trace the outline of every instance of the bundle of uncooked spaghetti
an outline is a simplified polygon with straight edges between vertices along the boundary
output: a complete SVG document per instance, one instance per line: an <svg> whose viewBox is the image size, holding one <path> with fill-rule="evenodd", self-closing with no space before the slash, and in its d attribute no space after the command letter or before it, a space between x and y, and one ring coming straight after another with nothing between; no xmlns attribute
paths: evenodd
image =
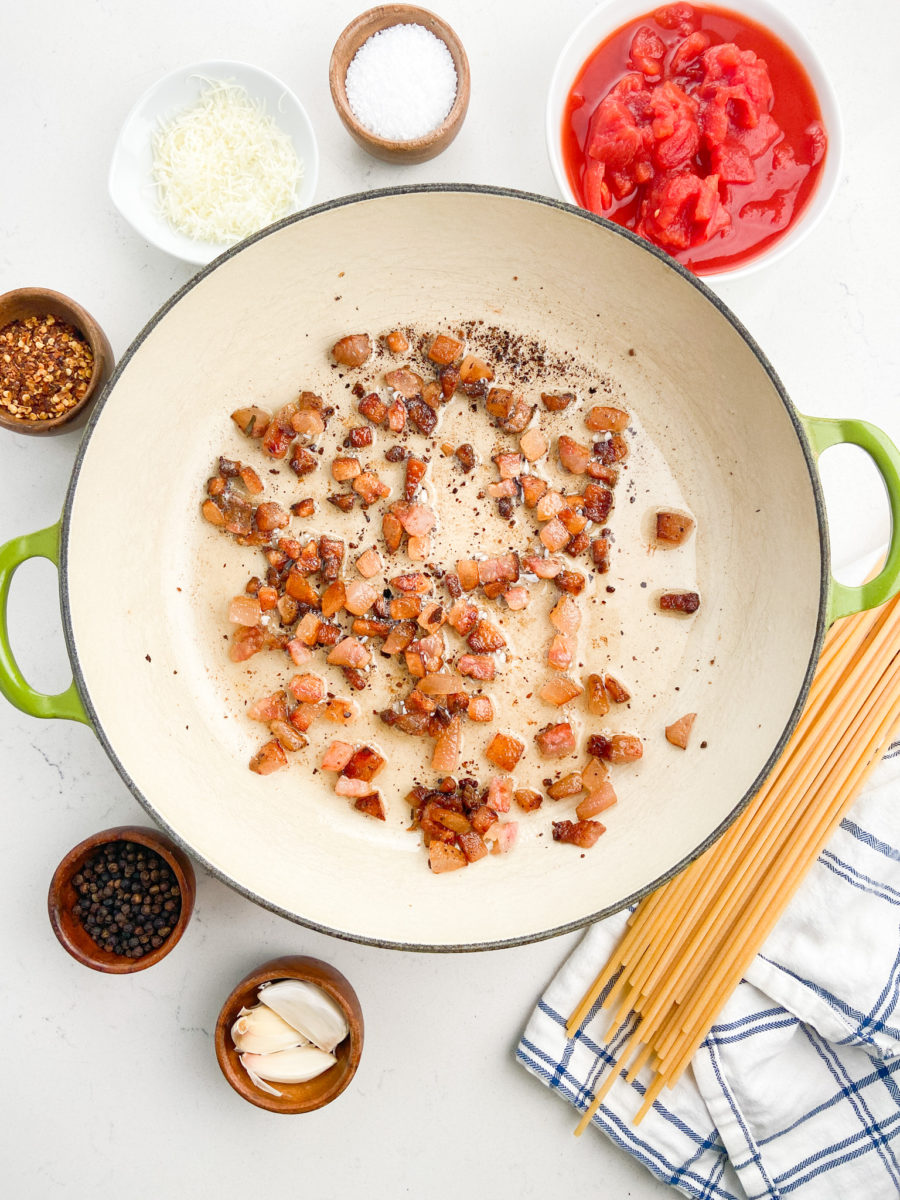
<svg viewBox="0 0 900 1200"><path fill-rule="evenodd" d="M567 1035L573 1037L598 1000L611 1011L607 1044L631 1025L633 1029L575 1131L581 1133L623 1069L629 1082L647 1065L653 1075L634 1123L639 1123L663 1088L678 1079L795 892L888 745L900 719L900 597L877 610L844 619L829 631L804 711L778 763L748 807L716 843L684 871L646 898L633 912L621 942L568 1020Z"/></svg>

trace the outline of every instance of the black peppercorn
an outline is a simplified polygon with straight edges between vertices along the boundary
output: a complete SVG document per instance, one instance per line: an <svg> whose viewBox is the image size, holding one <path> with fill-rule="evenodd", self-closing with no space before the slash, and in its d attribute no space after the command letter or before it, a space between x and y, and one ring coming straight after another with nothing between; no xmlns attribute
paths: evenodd
<svg viewBox="0 0 900 1200"><path fill-rule="evenodd" d="M139 958L162 945L172 933L181 911L181 892L170 866L143 846L132 842L118 841L101 845L71 880L78 897L72 911L95 943L104 950L129 958Z"/></svg>

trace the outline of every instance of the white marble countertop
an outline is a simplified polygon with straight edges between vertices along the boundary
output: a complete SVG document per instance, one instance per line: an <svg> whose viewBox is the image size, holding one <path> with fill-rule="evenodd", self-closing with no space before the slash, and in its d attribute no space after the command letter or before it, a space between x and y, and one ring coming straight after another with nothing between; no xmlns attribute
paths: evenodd
<svg viewBox="0 0 900 1200"><path fill-rule="evenodd" d="M135 1200L167 1194L234 1197L286 1187L323 1199L361 1195L542 1197L574 1194L651 1199L667 1190L595 1132L573 1142L574 1114L513 1063L514 1044L536 998L575 940L574 935L514 950L452 957L403 954L353 945L307 931L254 906L201 872L195 916L184 941L163 963L134 977L107 978L80 967L57 946L46 917L44 894L56 862L82 836L117 823L147 821L87 727L35 721L2 704L0 789L4 1066L0 1171L7 1195L35 1199L125 1193ZM326 70L334 38L361 6L345 0L324 4L278 0L158 0L142 5L105 0L4 4L0 60L0 292L29 283L55 288L79 299L104 325L117 355L192 270L147 246L113 210L105 188L109 159L119 125L140 91L179 65L215 57L244 59L278 74L299 94L316 127L322 159L318 199L407 181L484 182L556 195L543 143L543 105L555 55L590 0L447 1L438 7L468 47L473 98L463 131L444 156L418 167L391 167L368 158L346 135L331 105ZM897 199L900 183L892 73L877 64L880 50L900 43L900 7L875 0L784 0L782 7L814 41L835 84L845 123L846 150L840 191L823 224L783 262L719 291L761 344L801 412L871 418L900 441ZM358 988L367 1024L366 1048L355 1083L339 1101L319 1113L281 1120L245 1104L226 1086L216 1064L210 1036L222 998L247 969L282 951L311 953L335 963ZM0 436L0 541L48 525L59 516L78 435L47 440ZM13 644L30 682L51 692L68 684L53 570L42 560L24 565L13 586L10 608ZM822 461L839 563L883 542L889 525L882 487L861 454L842 449Z"/></svg>

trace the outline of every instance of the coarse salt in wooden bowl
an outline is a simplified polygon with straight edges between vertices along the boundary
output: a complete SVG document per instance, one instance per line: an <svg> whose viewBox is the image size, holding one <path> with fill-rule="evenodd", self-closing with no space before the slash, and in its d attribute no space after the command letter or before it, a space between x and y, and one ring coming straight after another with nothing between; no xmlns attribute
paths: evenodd
<svg viewBox="0 0 900 1200"><path fill-rule="evenodd" d="M92 372L84 395L65 411L56 416L41 420L13 414L4 404L0 404L0 427L28 435L48 435L70 430L84 422L93 403L112 373L114 362L111 346L101 327L89 313L72 299L56 291L35 287L24 287L0 294L0 330L13 322L50 316L75 328L82 336L90 348L93 360Z"/></svg>
<svg viewBox="0 0 900 1200"><path fill-rule="evenodd" d="M470 77L468 60L460 39L448 24L432 12L412 5L396 4L377 6L359 15L343 31L335 44L330 61L329 78L332 97L339 116L349 133L360 146L375 157L389 162L414 164L429 160L445 149L457 135L465 117L470 97ZM457 79L456 93L450 110L440 123L423 135L401 140L380 136L364 125L353 110L347 95L346 80L348 68L359 50L373 35L399 25L419 25L444 42L453 61Z"/></svg>
<svg viewBox="0 0 900 1200"><path fill-rule="evenodd" d="M275 1113L298 1114L316 1110L330 1103L346 1089L356 1072L361 1056L364 1038L364 1026L361 1006L354 988L339 970L324 961L307 956L290 955L272 959L250 972L232 991L223 1005L217 1021L214 1039L217 1058L223 1074L230 1085L242 1098L259 1107ZM231 1029L241 1010L256 1005L260 986L284 979L299 979L318 986L340 1006L347 1019L349 1034L334 1050L338 1062L317 1077L302 1083L278 1083L274 1085L282 1095L274 1096L257 1087L241 1064L231 1036Z"/></svg>
<svg viewBox="0 0 900 1200"><path fill-rule="evenodd" d="M146 827L121 826L109 829L92 835L75 846L60 862L52 878L48 895L48 912L52 928L58 940L71 956L87 967L107 974L130 974L152 966L166 956L180 940L191 918L196 890L195 873L189 857L162 831ZM172 931L159 947L153 948L140 958L130 958L104 949L93 940L74 910L78 895L73 882L74 878L101 846L118 841L137 843L145 847L164 860L172 871L180 889L181 905L179 914Z"/></svg>

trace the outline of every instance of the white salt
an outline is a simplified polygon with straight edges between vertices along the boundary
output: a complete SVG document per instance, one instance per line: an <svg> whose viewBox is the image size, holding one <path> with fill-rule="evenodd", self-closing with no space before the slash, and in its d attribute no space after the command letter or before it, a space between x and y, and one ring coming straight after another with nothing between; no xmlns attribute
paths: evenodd
<svg viewBox="0 0 900 1200"><path fill-rule="evenodd" d="M452 107L457 92L457 76L452 57L444 42L420 24L402 24L389 27L369 37L356 53L347 70L345 84L349 104L358 121L375 136L391 140L407 141L424 136L440 125Z"/></svg>

